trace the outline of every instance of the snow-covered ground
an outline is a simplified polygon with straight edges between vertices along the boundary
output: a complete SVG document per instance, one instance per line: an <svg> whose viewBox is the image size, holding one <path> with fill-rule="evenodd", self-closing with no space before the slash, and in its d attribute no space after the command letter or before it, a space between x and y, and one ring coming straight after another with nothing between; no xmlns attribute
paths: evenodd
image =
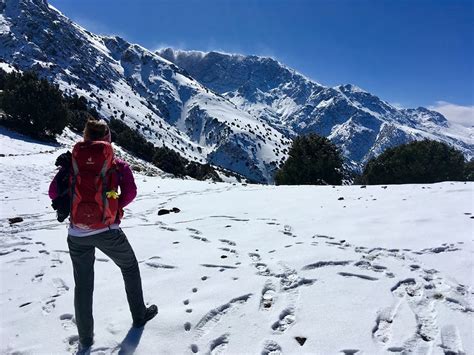
<svg viewBox="0 0 474 355"><path fill-rule="evenodd" d="M127 209L123 226L140 263L146 301L158 304L160 314L141 331L132 329L120 271L102 252L96 251L94 308L95 322L95 342L91 353L182 354L279 354L368 354L414 352L421 354L474 354L473 325L473 222L473 183L453 183L395 186L282 187L201 182L135 174L140 195ZM78 348L73 315L73 277L66 241L66 224L57 223L47 195L47 187L54 173L54 160L66 147L36 144L2 130L0 137L0 197L1 201L0 224L0 354L72 353ZM159 208L178 207L182 212L157 216ZM10 225L7 218L21 216L24 222Z"/></svg>

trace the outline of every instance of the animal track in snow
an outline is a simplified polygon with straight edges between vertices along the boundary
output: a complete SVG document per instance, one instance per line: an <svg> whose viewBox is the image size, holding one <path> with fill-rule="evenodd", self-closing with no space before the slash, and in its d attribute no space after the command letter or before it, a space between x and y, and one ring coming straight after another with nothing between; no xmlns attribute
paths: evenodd
<svg viewBox="0 0 474 355"><path fill-rule="evenodd" d="M225 239L219 239L219 241L230 246L236 246L236 243L233 241Z"/></svg>
<svg viewBox="0 0 474 355"><path fill-rule="evenodd" d="M284 227L282 233L285 235L289 236L293 236L292 229L292 227L288 225L284 225Z"/></svg>
<svg viewBox="0 0 474 355"><path fill-rule="evenodd" d="M230 269L236 269L238 268L234 266L224 265L208 264L200 264L201 266L209 268L213 268Z"/></svg>
<svg viewBox="0 0 474 355"><path fill-rule="evenodd" d="M322 235L316 235L311 238L321 238L325 239L334 240L335 238L330 236Z"/></svg>
<svg viewBox="0 0 474 355"><path fill-rule="evenodd" d="M30 280L33 282L38 282L42 281L44 274L45 273L41 272L36 274L35 274L33 278Z"/></svg>
<svg viewBox="0 0 474 355"><path fill-rule="evenodd" d="M199 235L190 235L190 237L196 240L198 240L206 243L210 243L210 239L209 241L208 239L204 237L200 237Z"/></svg>
<svg viewBox="0 0 474 355"><path fill-rule="evenodd" d="M185 330L186 331L190 331L191 329L191 324L190 322L186 322L183 326Z"/></svg>
<svg viewBox="0 0 474 355"><path fill-rule="evenodd" d="M345 277L352 277L361 278L361 279L373 281L378 280L377 278L373 277L367 275L359 274L344 272L339 272L338 274Z"/></svg>
<svg viewBox="0 0 474 355"><path fill-rule="evenodd" d="M160 229L169 231L173 232L178 231L178 229L170 227L164 226L159 226Z"/></svg>
<svg viewBox="0 0 474 355"><path fill-rule="evenodd" d="M310 270L323 267L330 266L345 266L351 263L353 261L349 260L343 260L341 261L321 261L314 263L306 265L301 269L304 270Z"/></svg>
<svg viewBox="0 0 474 355"><path fill-rule="evenodd" d="M237 251L235 249L231 249L226 247L222 247L218 249L224 251L237 255L238 255Z"/></svg>
<svg viewBox="0 0 474 355"><path fill-rule="evenodd" d="M190 348L192 352L193 353L197 353L199 350L198 346L196 344L192 344L190 347Z"/></svg>
<svg viewBox="0 0 474 355"><path fill-rule="evenodd" d="M186 227L187 230L193 233L198 235L202 234L202 232L196 229L188 227L187 229Z"/></svg>
<svg viewBox="0 0 474 355"><path fill-rule="evenodd" d="M178 268L175 266L161 263L151 262L145 262L145 266L146 265L152 268L159 269L173 269Z"/></svg>

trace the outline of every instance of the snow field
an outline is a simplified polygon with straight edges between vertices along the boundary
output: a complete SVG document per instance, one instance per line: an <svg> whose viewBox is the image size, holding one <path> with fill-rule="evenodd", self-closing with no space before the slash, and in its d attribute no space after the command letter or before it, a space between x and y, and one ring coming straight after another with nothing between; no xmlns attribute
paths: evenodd
<svg viewBox="0 0 474 355"><path fill-rule="evenodd" d="M284 187L202 182L135 175L140 194L127 209L122 227L134 249L140 264L145 300L158 305L160 314L141 331L132 329L120 271L104 254L96 250L94 303L95 343L91 352L105 354L134 351L138 354L315 354L444 353L473 354L473 183L457 183L393 186L294 186ZM74 322L72 270L66 243L66 224L57 223L47 195L47 187L54 173L54 159L69 147L53 147L26 141L2 131L0 166L0 197L2 204L0 215L0 261L1 353L76 353L78 340ZM178 207L182 212L158 216L158 209ZM25 221L10 225L7 218L21 216Z"/></svg>

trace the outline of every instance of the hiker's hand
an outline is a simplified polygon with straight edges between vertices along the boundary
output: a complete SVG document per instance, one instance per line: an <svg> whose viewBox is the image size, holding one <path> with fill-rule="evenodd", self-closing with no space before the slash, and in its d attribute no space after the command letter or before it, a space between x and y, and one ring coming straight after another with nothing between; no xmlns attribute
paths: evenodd
<svg viewBox="0 0 474 355"><path fill-rule="evenodd" d="M67 151L69 152L64 153L59 156L58 157L55 162L55 166L60 166L66 168L67 168L70 166L72 158L72 156L71 152Z"/></svg>

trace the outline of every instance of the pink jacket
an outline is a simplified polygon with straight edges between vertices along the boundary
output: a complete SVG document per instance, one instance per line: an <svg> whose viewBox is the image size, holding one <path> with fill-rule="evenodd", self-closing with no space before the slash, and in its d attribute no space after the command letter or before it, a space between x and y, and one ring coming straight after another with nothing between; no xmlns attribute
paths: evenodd
<svg viewBox="0 0 474 355"><path fill-rule="evenodd" d="M133 174L128 164L124 161L120 159L116 158L115 159L118 168L119 178L120 195L119 200L119 209L122 209L126 206L133 201L137 194L137 188L134 179ZM52 200L58 197L57 178L59 174L56 174L49 187L49 196Z"/></svg>

